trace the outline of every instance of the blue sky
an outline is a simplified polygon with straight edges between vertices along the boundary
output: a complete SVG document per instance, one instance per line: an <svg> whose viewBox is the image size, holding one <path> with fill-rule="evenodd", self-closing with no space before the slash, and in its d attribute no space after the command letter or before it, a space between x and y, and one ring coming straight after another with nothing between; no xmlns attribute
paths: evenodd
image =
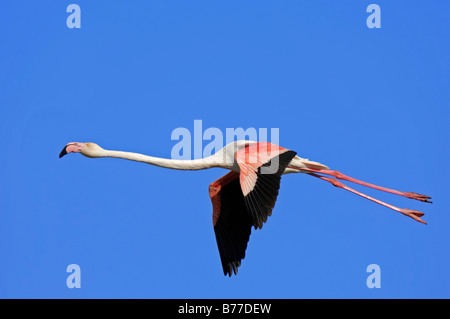
<svg viewBox="0 0 450 319"><path fill-rule="evenodd" d="M381 9L381 29L368 29L366 7L372 2L358 1L81 1L81 29L69 29L66 25L68 1L4 1L0 2L0 173L0 298L450 298L450 258L448 254L450 211L448 195L449 165L450 50L449 3L442 1L376 1ZM297 151L299 155L325 164L348 175L383 186L433 196L432 205L356 186L355 188L394 205L424 211L427 226L307 175L284 175L276 207L262 230L253 231L238 277L224 278L212 226L212 209L207 186L227 172L218 168L197 172L174 171L116 159L88 159L78 154L58 159L61 148L69 141L94 142L106 148L169 157L176 142L171 140L172 131L181 126L193 131L194 120L202 120L203 128L279 128L281 146ZM66 284L68 264L79 264L81 271L81 288L68 289ZM368 289L366 267L375 263L381 268L381 288Z"/></svg>

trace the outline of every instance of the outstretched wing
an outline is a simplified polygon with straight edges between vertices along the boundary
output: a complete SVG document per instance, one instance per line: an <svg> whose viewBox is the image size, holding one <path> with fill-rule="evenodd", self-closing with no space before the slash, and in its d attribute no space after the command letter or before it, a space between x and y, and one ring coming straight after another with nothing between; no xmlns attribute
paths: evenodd
<svg viewBox="0 0 450 319"><path fill-rule="evenodd" d="M213 206L213 224L224 274L231 276L233 272L237 275L237 269L244 257L252 226L256 229L261 227L271 213L277 198L281 176L288 164L296 153L266 142L254 143L239 151L235 155L240 168L240 174L232 171L210 185L209 191Z"/></svg>
<svg viewBox="0 0 450 319"><path fill-rule="evenodd" d="M251 221L248 213L239 181L239 174L232 171L210 185L209 191L213 206L213 224L224 274L231 276L233 272L237 275L237 269L240 265L241 261L245 256L245 252L251 231Z"/></svg>
<svg viewBox="0 0 450 319"><path fill-rule="evenodd" d="M267 142L261 142L252 144L247 147L236 152L235 156L240 169L240 182L245 202L247 209L251 216L252 224L255 229L261 228L271 214L277 198L280 186L281 176L289 163L296 154L296 152L289 150Z"/></svg>

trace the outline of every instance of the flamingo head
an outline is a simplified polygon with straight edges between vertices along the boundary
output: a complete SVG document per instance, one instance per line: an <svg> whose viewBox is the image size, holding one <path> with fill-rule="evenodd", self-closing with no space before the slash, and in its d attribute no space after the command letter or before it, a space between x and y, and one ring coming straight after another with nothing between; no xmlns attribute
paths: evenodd
<svg viewBox="0 0 450 319"><path fill-rule="evenodd" d="M62 150L59 155L59 159L60 158L69 153L80 153L85 156L88 157L100 157L103 150L100 146L95 143L87 143L71 142L66 145Z"/></svg>

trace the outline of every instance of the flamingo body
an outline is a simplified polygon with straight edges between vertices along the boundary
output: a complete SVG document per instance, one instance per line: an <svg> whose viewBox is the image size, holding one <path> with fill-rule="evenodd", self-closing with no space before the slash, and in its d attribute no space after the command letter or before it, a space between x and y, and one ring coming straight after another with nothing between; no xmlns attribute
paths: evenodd
<svg viewBox="0 0 450 319"><path fill-rule="evenodd" d="M237 268L244 257L252 226L256 229L261 228L271 214L277 198L280 185L281 176L296 153L287 149L265 142L261 142L250 145L236 152L235 157L240 169L240 174L232 171L210 185L210 195L213 206L213 224L224 273L226 275L237 274ZM270 166L272 162L276 162L271 172L263 173L262 168Z"/></svg>

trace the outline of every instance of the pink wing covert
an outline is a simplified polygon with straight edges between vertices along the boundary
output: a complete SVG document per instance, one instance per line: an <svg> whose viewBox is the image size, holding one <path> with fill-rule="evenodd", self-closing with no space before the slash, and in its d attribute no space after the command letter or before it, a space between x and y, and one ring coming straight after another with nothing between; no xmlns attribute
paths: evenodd
<svg viewBox="0 0 450 319"><path fill-rule="evenodd" d="M240 182L244 196L248 195L254 188L258 178L258 169L262 167L262 166L281 154L288 152L289 150L268 142L261 142L252 144L247 147L236 152L235 156L240 168ZM272 163L272 165L277 165L280 163Z"/></svg>

